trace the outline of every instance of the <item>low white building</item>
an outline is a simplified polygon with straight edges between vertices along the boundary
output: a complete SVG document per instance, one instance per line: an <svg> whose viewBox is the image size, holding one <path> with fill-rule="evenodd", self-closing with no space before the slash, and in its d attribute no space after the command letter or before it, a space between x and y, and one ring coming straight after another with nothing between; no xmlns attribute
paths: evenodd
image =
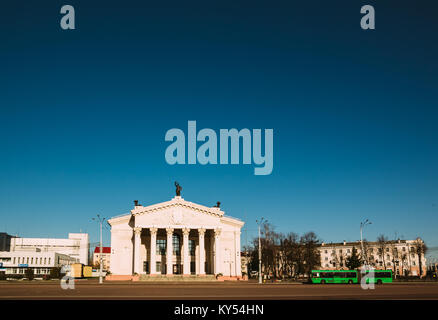
<svg viewBox="0 0 438 320"><path fill-rule="evenodd" d="M6 275L19 274L25 274L26 269L32 268L35 276L49 274L51 269L55 267L60 267L72 264L77 262L77 259L73 258L68 255L52 252L23 252L0 252L0 272L4 272Z"/></svg>
<svg viewBox="0 0 438 320"><path fill-rule="evenodd" d="M68 239L56 238L24 238L18 237L10 239L10 252L39 252L43 253L50 252L55 252L67 255L78 260L81 264L88 265L89 251L89 235L86 233L68 233Z"/></svg>
<svg viewBox="0 0 438 320"><path fill-rule="evenodd" d="M179 195L169 201L147 206L142 206L136 202L133 210L128 214L112 218L108 221L111 226L111 279L119 279L128 278L136 274L153 276L159 274L169 276L178 275L197 275L201 276L222 274L224 276L236 279L241 279L240 235L244 222L238 219L227 216L219 207L220 203L213 207L209 207L186 201Z"/></svg>

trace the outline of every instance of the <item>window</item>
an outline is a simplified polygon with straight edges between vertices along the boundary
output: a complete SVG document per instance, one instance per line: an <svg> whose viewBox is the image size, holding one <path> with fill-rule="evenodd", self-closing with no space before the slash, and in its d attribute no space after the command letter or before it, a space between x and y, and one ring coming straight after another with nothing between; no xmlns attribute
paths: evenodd
<svg viewBox="0 0 438 320"><path fill-rule="evenodd" d="M181 254L180 240L180 236L176 234L173 234L172 242L173 248L173 254L180 256Z"/></svg>
<svg viewBox="0 0 438 320"><path fill-rule="evenodd" d="M195 251L196 247L195 240L189 240L189 252L190 256L194 256L195 255Z"/></svg>
<svg viewBox="0 0 438 320"><path fill-rule="evenodd" d="M166 239L157 239L156 242L156 254L163 255L167 254L166 253ZM159 270L158 268L157 270Z"/></svg>
<svg viewBox="0 0 438 320"><path fill-rule="evenodd" d="M13 264L17 263L16 262L16 257L14 257L13 260Z"/></svg>
<svg viewBox="0 0 438 320"><path fill-rule="evenodd" d="M403 247L402 250L404 253L406 251L406 247Z"/></svg>
<svg viewBox="0 0 438 320"><path fill-rule="evenodd" d="M48 260L48 264L52 263L51 262L51 258L49 256ZM58 263L59 261L59 256L58 258Z"/></svg>
<svg viewBox="0 0 438 320"><path fill-rule="evenodd" d="M347 249L347 253L350 253L350 249Z"/></svg>
<svg viewBox="0 0 438 320"><path fill-rule="evenodd" d="M386 248L386 252L389 252L389 248Z"/></svg>
<svg viewBox="0 0 438 320"><path fill-rule="evenodd" d="M325 261L328 261L328 257L325 257Z"/></svg>
<svg viewBox="0 0 438 320"><path fill-rule="evenodd" d="M148 261L144 261L143 264L143 272L148 273L149 273L149 263Z"/></svg>

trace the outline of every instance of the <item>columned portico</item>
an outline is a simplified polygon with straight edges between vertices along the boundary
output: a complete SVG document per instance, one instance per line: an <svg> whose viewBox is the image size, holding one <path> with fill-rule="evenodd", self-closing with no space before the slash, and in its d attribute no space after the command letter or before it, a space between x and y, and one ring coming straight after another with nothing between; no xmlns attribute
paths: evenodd
<svg viewBox="0 0 438 320"><path fill-rule="evenodd" d="M146 207L137 204L130 214L110 219L112 248L114 248L111 259L117 262L110 271L114 275L151 275L172 276L178 274L184 276L201 276L222 274L226 277L241 277L240 248L240 230L243 224L240 220L225 216L218 206L212 207L206 207L186 201L180 197L175 197L170 201Z"/></svg>

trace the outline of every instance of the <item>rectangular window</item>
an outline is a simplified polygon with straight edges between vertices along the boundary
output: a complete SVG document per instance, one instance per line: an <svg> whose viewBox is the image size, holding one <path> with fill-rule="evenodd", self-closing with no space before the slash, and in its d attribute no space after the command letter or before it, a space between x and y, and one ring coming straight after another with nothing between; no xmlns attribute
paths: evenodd
<svg viewBox="0 0 438 320"><path fill-rule="evenodd" d="M172 240L173 254L179 256L181 255L180 246L180 239L179 235L175 234L174 233Z"/></svg>
<svg viewBox="0 0 438 320"><path fill-rule="evenodd" d="M162 273L161 266L161 262L158 262L157 260L156 265L156 273Z"/></svg>
<svg viewBox="0 0 438 320"><path fill-rule="evenodd" d="M189 240L189 252L190 256L194 256L195 255L196 245L195 240Z"/></svg>
<svg viewBox="0 0 438 320"><path fill-rule="evenodd" d="M156 242L156 254L161 255L165 255L166 253L166 239L157 239Z"/></svg>

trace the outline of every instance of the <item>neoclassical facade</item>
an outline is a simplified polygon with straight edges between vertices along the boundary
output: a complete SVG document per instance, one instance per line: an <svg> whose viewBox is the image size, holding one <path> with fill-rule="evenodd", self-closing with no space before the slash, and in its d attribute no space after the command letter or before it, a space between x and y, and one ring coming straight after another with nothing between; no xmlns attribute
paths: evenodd
<svg viewBox="0 0 438 320"><path fill-rule="evenodd" d="M226 216L219 206L209 207L186 201L179 195L169 201L148 206L141 206L136 200L134 208L131 213L113 218L108 221L111 226L111 276L114 280L119 276L148 275L164 275L169 276L180 275L184 276L195 275L199 276L220 274L237 279L241 279L240 235L244 222L238 219Z"/></svg>

